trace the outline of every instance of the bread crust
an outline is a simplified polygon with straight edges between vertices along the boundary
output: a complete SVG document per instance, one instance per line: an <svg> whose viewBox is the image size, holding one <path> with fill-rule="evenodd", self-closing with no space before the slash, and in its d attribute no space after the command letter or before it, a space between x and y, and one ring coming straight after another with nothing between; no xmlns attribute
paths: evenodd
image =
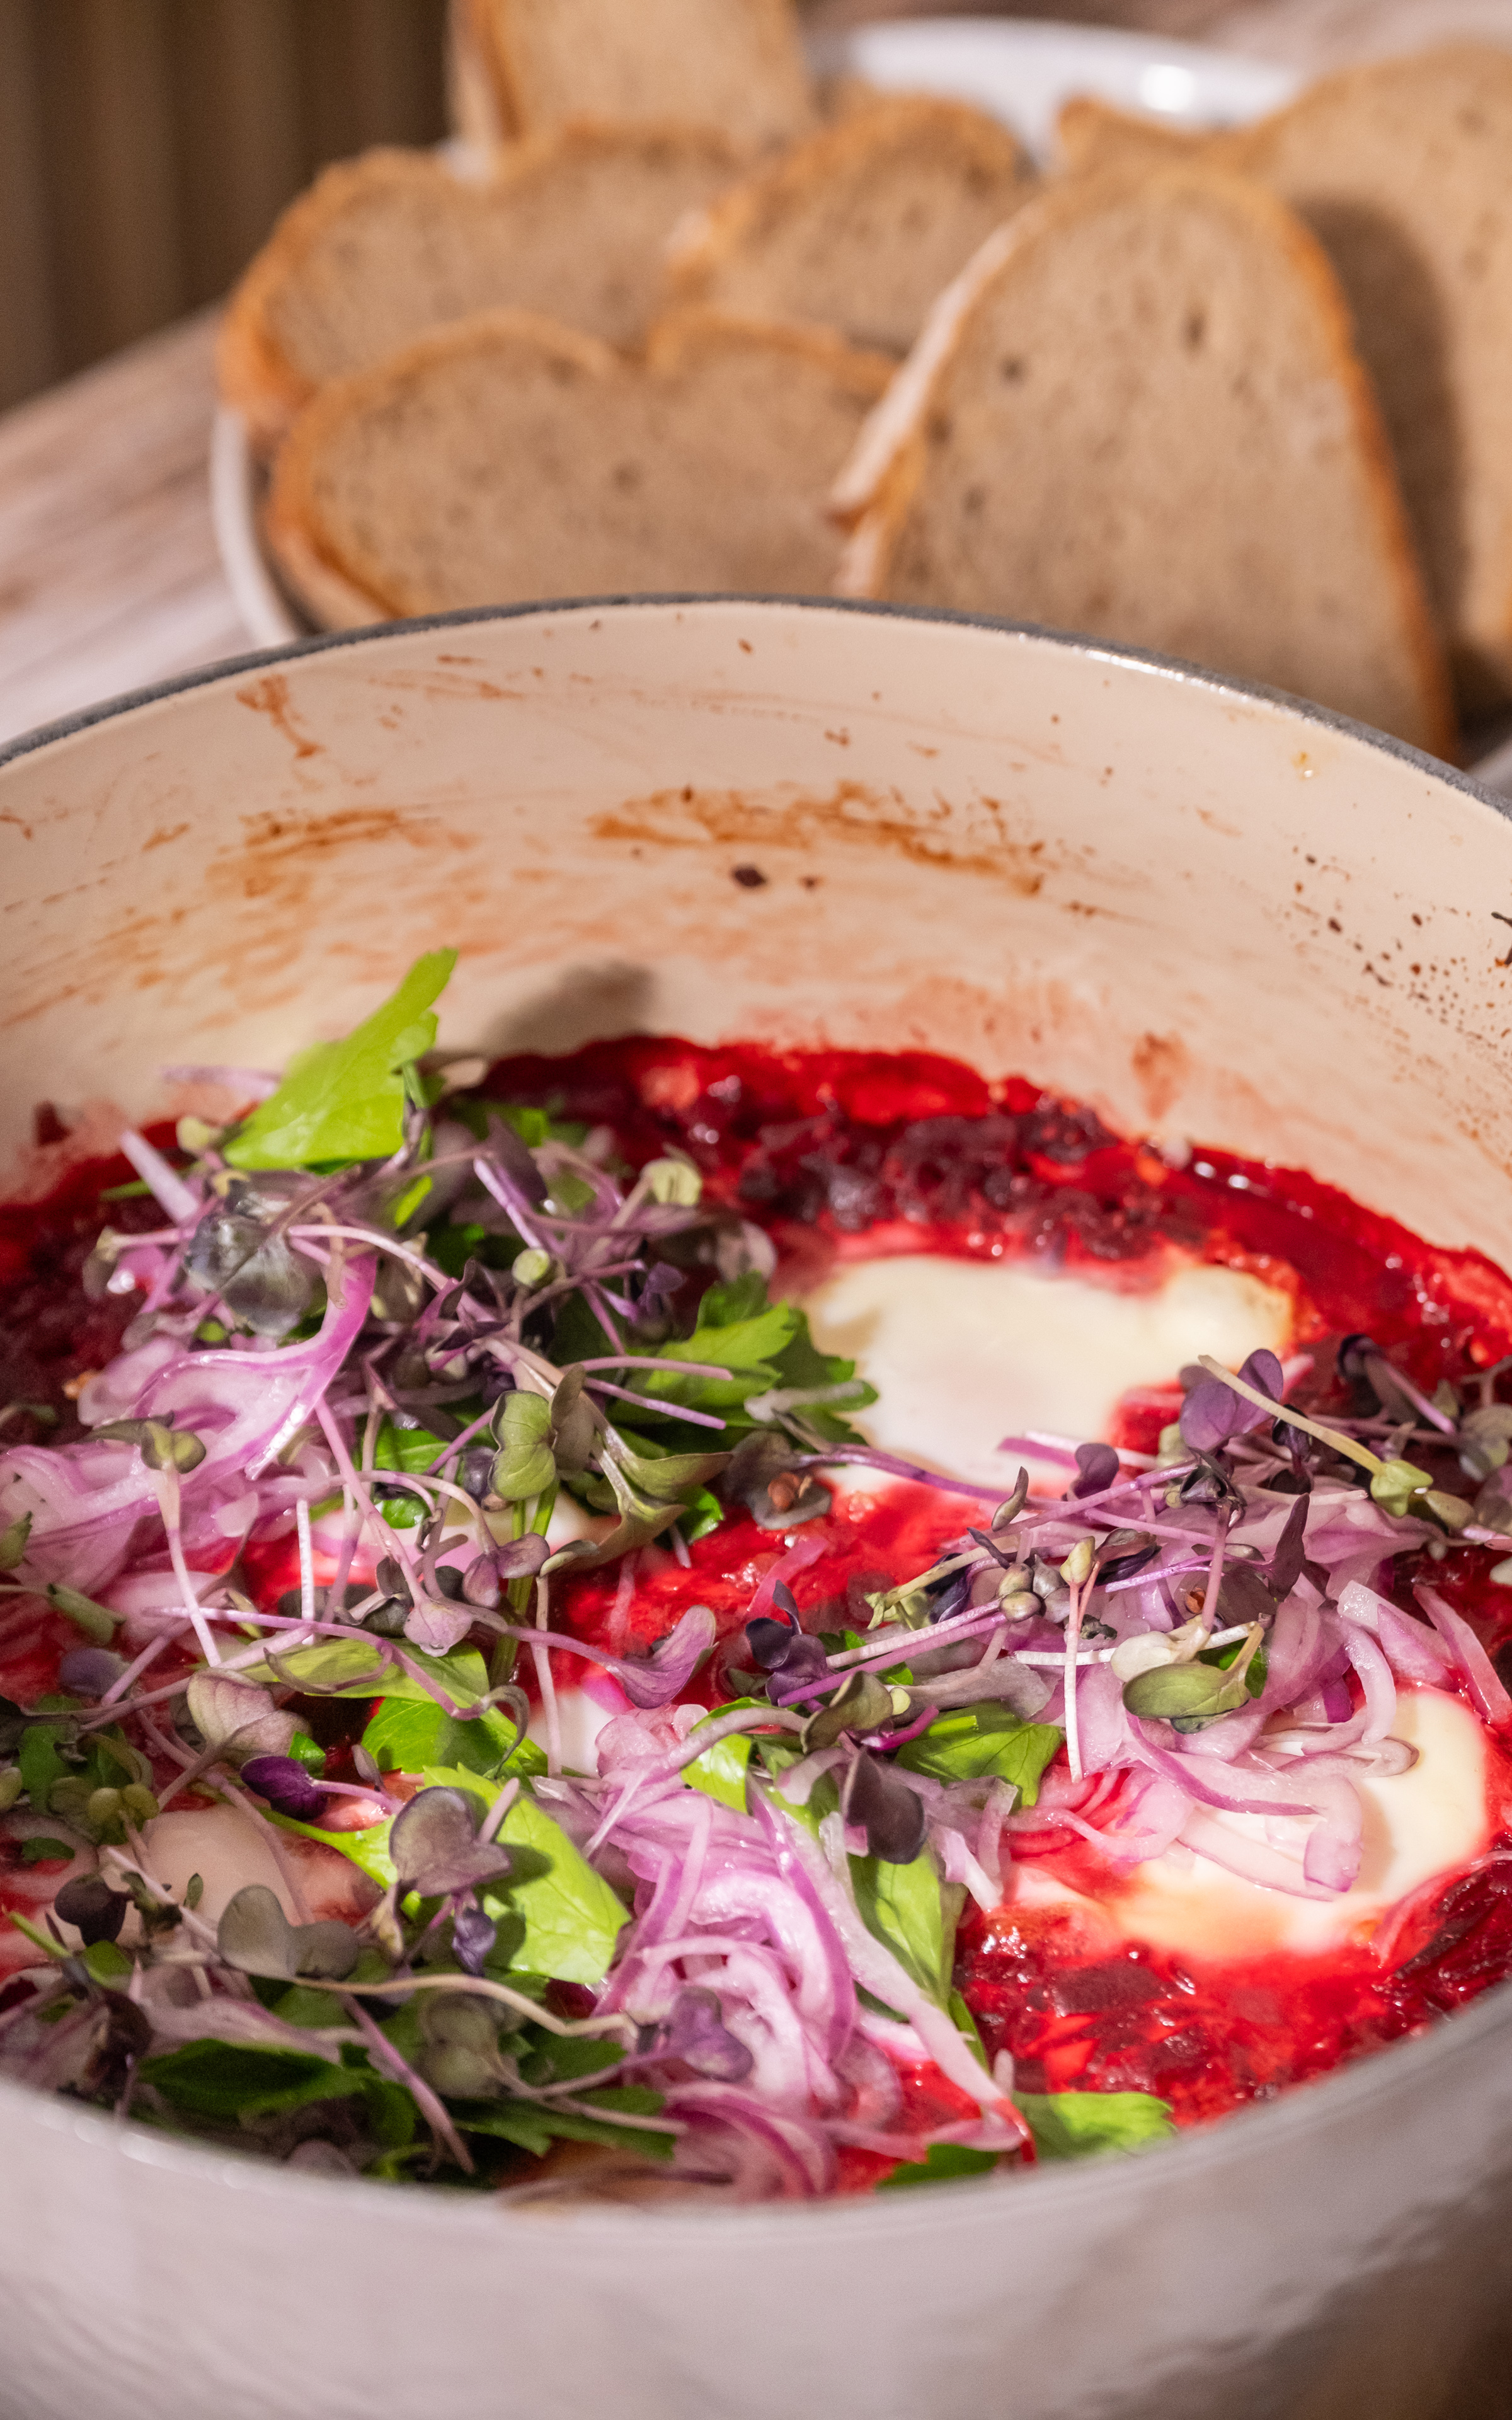
<svg viewBox="0 0 1512 2420"><path fill-rule="evenodd" d="M654 375L671 375L704 352L747 344L781 351L823 368L845 391L872 402L885 393L898 367L890 356L851 345L836 332L815 324L761 319L701 305L689 305L668 311L655 324L648 336L643 365Z"/></svg>
<svg viewBox="0 0 1512 2420"><path fill-rule="evenodd" d="M256 452L269 456L315 391L316 382L292 361L273 332L272 312L278 297L300 276L316 245L347 216L394 192L433 193L454 207L462 197L486 210L595 156L643 160L669 147L707 160L713 169L734 177L743 156L714 130L673 124L618 127L580 118L495 154L493 173L481 180L462 178L437 153L379 147L327 168L286 209L231 295L219 334L217 366L223 399L242 414Z"/></svg>
<svg viewBox="0 0 1512 2420"><path fill-rule="evenodd" d="M440 365L469 354L511 345L527 346L597 379L673 378L710 352L747 345L812 362L862 404L874 401L895 371L890 358L856 349L827 329L786 323L769 323L695 307L668 314L652 328L641 361L632 361L596 339L535 314L504 310L486 311L432 332L387 361L321 388L300 415L277 457L265 511L264 535L282 576L306 611L325 628L357 627L403 614L406 603L385 582L380 564L338 550L322 528L316 484L321 458L349 418L384 407Z"/></svg>
<svg viewBox="0 0 1512 2420"><path fill-rule="evenodd" d="M520 140L547 122L534 115L522 64L511 35L521 0L452 0L454 36L462 72L479 108L484 95L491 95L495 113L494 130L499 140ZM765 29L774 57L793 49L801 59L793 0L738 0L745 14ZM808 131L805 125L789 128L789 136ZM628 12L636 0L618 0ZM810 123L814 114L810 98Z"/></svg>
<svg viewBox="0 0 1512 2420"><path fill-rule="evenodd" d="M832 510L852 532L837 582L838 594L883 597L926 460L925 432L976 311L1030 253L1056 241L1064 230L1130 199L1194 192L1232 210L1285 253L1296 280L1308 293L1331 371L1346 402L1416 679L1425 724L1424 745L1445 756L1454 752L1455 725L1448 680L1375 391L1355 351L1350 309L1323 248L1288 209L1261 185L1199 162L1157 169L1116 168L1055 184L991 237L935 304L915 351L871 417L831 493Z"/></svg>
<svg viewBox="0 0 1512 2420"><path fill-rule="evenodd" d="M1091 95L1075 95L1062 106L1056 123L1057 160L1064 173L1081 175L1114 167L1161 166L1202 156L1214 139L1212 135L1167 125L1144 114L1122 110Z"/></svg>
<svg viewBox="0 0 1512 2420"><path fill-rule="evenodd" d="M669 287L673 303L702 302L724 265L836 178L864 165L905 135L933 133L968 164L992 177L1010 177L1026 189L1037 180L1031 161L1008 129L969 105L926 95L872 98L725 192L678 235L669 252Z"/></svg>
<svg viewBox="0 0 1512 2420"><path fill-rule="evenodd" d="M535 314L500 309L484 312L431 332L388 360L321 388L299 415L278 453L265 507L264 534L282 575L301 604L325 628L355 627L403 615L404 604L385 584L379 566L344 558L323 538L316 479L323 450L349 415L387 403L437 365L461 354L512 342L526 344L593 377L609 378L625 367L623 357L597 339Z"/></svg>

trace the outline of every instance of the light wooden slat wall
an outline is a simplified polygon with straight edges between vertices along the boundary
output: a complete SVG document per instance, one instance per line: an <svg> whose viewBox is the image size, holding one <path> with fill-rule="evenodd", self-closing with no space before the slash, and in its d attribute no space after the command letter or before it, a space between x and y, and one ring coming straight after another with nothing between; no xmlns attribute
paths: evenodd
<svg viewBox="0 0 1512 2420"><path fill-rule="evenodd" d="M442 51L445 0L0 0L0 406L15 401L222 293L262 239L279 209L322 162L378 141L432 142L444 131Z"/></svg>

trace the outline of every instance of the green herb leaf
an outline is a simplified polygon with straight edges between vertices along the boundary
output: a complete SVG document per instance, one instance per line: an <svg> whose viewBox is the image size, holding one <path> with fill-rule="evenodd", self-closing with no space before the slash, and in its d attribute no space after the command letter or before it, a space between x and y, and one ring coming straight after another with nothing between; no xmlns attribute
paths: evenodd
<svg viewBox="0 0 1512 2420"><path fill-rule="evenodd" d="M997 2156L959 2144L932 2144L924 2160L902 2162L877 2184L876 2191L887 2191L950 2180L988 2173L998 2165Z"/></svg>
<svg viewBox="0 0 1512 2420"><path fill-rule="evenodd" d="M1079 2159L1136 2150L1150 2143L1173 2137L1176 2131L1169 2104L1154 2096L1137 2092L1066 2092L1045 2096L1013 2091L1012 2101L1031 2131L1038 2155L1042 2160Z"/></svg>
<svg viewBox="0 0 1512 2420"><path fill-rule="evenodd" d="M378 1469L410 1474L423 1474L446 1449L447 1440L422 1427L402 1427L386 1418L379 1428L375 1444L374 1460Z"/></svg>
<svg viewBox="0 0 1512 2420"><path fill-rule="evenodd" d="M616 2127L609 2118L585 2118L546 2103L507 2101L452 2106L452 2115L463 2132L492 2136L514 2144L540 2158L555 2139L586 2142L631 2151L650 2161L670 2161L675 2148L675 2136L650 2129ZM647 2095L658 2103L660 2096ZM609 2099L607 2094L593 2099Z"/></svg>
<svg viewBox="0 0 1512 2420"><path fill-rule="evenodd" d="M510 1847L531 1851L548 1861L548 1869L500 1892L486 1891L483 1903L491 1915L496 1898L525 1920L525 1937L516 1957L522 1969L596 1989L607 1974L621 1930L629 1919L626 1909L609 1885L587 1862L563 1829L523 1788L503 1819L498 1838ZM469 1789L491 1805L499 1793L497 1786L462 1768L426 1770L424 1782Z"/></svg>
<svg viewBox="0 0 1512 2420"><path fill-rule="evenodd" d="M683 1768L683 1780L741 1814L748 1812L746 1782L752 1744L748 1733L734 1733L717 1743L691 1764ZM759 1699L741 1698L716 1707L706 1720L711 1722L733 1712L757 1706Z"/></svg>
<svg viewBox="0 0 1512 2420"><path fill-rule="evenodd" d="M209 2119L244 2120L296 2108L311 2102L351 2096L363 2090L362 2075L310 2053L262 2045L233 2044L203 2038L142 2063L140 2075L177 2107L193 2116Z"/></svg>
<svg viewBox="0 0 1512 2420"><path fill-rule="evenodd" d="M494 1777L516 1774L525 1776L546 1770L546 1756L526 1738L512 1750L516 1726L492 1709L466 1721L458 1721L430 1698L405 1699L386 1698L363 1734L362 1745L382 1769L417 1775L429 1767L445 1765Z"/></svg>
<svg viewBox="0 0 1512 2420"><path fill-rule="evenodd" d="M943 1885L933 1854L927 1849L908 1865L895 1866L875 1858L852 1856L850 1863L857 1907L869 1930L892 1952L912 1978L944 2008L949 2006L955 1932L963 1895L958 1886Z"/></svg>
<svg viewBox="0 0 1512 2420"><path fill-rule="evenodd" d="M17 1568L24 1556L32 1524L32 1514L28 1512L20 1516L0 1532L0 1573L9 1573Z"/></svg>
<svg viewBox="0 0 1512 2420"><path fill-rule="evenodd" d="M928 1730L898 1751L895 1761L908 1770L944 1781L995 1778L1018 1787L1022 1806L1031 1808L1037 1802L1041 1777L1059 1748L1064 1734L1057 1727L1023 1721L1006 1707L988 1702L942 1714Z"/></svg>
<svg viewBox="0 0 1512 2420"><path fill-rule="evenodd" d="M278 1090L258 1107L224 1150L229 1165L242 1169L293 1169L309 1165L388 1157L401 1143L406 1089L402 1070L434 1046L438 1021L431 1005L443 990L455 963L455 951L444 948L418 958L393 994L344 1041L316 1045L297 1055Z"/></svg>

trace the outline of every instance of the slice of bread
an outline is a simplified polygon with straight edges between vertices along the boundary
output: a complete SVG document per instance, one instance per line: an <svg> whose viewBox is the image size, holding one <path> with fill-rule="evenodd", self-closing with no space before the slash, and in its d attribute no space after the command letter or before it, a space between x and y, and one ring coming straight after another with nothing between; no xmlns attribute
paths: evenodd
<svg viewBox="0 0 1512 2420"><path fill-rule="evenodd" d="M1065 180L990 239L944 298L836 488L837 508L861 514L841 584L849 593L998 614L1159 650L1307 696L1436 751L1451 743L1446 684L1373 394L1351 349L1348 314L1321 250L1296 219L1258 186L1198 166Z"/></svg>
<svg viewBox="0 0 1512 2420"><path fill-rule="evenodd" d="M1023 204L1036 185L1030 162L1008 130L980 111L953 101L911 96L873 101L728 191L675 240L670 265L676 298L742 314L811 321L835 328L856 344L903 354L913 344L931 303L992 230Z"/></svg>
<svg viewBox="0 0 1512 2420"><path fill-rule="evenodd" d="M1376 383L1433 600L1467 704L1486 708L1512 695L1512 53L1467 43L1357 68L1325 78L1268 121L1224 137L1211 156L1266 183L1298 212L1327 250L1353 313L1360 349Z"/></svg>
<svg viewBox="0 0 1512 2420"><path fill-rule="evenodd" d="M640 343L659 302L665 242L685 213L704 204L737 174L737 157L716 132L681 128L618 128L579 123L518 147L486 181L463 180L434 154L380 149L331 168L285 211L233 296L220 336L222 394L245 415L260 446L268 448L318 385L378 362L433 327L493 305L543 312L616 345Z"/></svg>
<svg viewBox="0 0 1512 2420"><path fill-rule="evenodd" d="M1122 110L1094 96L1079 95L1065 102L1058 115L1056 131L1057 163L1069 173L1085 174L1110 167L1162 166L1196 157L1211 138L1206 134L1171 125L1145 114Z"/></svg>
<svg viewBox="0 0 1512 2420"><path fill-rule="evenodd" d="M488 312L424 338L384 365L322 389L297 422L277 460L268 515L268 537L286 580L319 620L338 628L392 616L542 597L638 592L827 593L837 572L841 541L826 512L827 489L893 367L823 331L771 327L694 310L671 316L653 331L643 363L629 361L594 339L529 314Z"/></svg>
<svg viewBox="0 0 1512 2420"><path fill-rule="evenodd" d="M453 39L456 85L467 101L470 132L510 140L584 116L626 123L681 121L717 127L733 141L754 150L787 143L810 131L816 107L793 0L453 0Z"/></svg>
<svg viewBox="0 0 1512 2420"><path fill-rule="evenodd" d="M1507 423L1512 370L1512 53L1469 42L1360 66L1327 76L1266 121L1209 139L1196 154L1209 164L1260 180L1302 217L1327 252L1353 316L1358 349L1375 382L1435 613L1464 703L1485 711L1512 698L1512 439ZM1166 159L1179 136L1089 101L1074 101L1061 114L1061 150L1072 168Z"/></svg>

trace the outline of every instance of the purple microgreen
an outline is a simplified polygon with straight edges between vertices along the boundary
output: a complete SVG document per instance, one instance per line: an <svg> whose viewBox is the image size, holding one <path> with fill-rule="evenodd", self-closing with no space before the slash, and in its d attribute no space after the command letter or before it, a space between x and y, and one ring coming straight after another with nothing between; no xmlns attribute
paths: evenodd
<svg viewBox="0 0 1512 2420"><path fill-rule="evenodd" d="M82 1698L100 1700L130 1668L123 1658L108 1649L91 1646L69 1651L60 1661L58 1678L63 1688Z"/></svg>
<svg viewBox="0 0 1512 2420"><path fill-rule="evenodd" d="M1119 1478L1120 1466L1118 1451L1107 1443L1095 1442L1077 1446L1074 1456L1079 1477L1070 1485L1069 1496L1074 1499L1106 1492Z"/></svg>
<svg viewBox="0 0 1512 2420"><path fill-rule="evenodd" d="M768 1530L785 1529L828 1513L833 1504L832 1493L809 1472L785 1438L772 1430L755 1429L739 1442L719 1481L719 1492L727 1502L743 1502L759 1527Z"/></svg>
<svg viewBox="0 0 1512 2420"><path fill-rule="evenodd" d="M326 1796L298 1760L287 1756L264 1754L249 1758L241 1767L241 1780L258 1796L265 1800L276 1812L301 1822L318 1825L325 1811Z"/></svg>
<svg viewBox="0 0 1512 2420"><path fill-rule="evenodd" d="M672 1631L657 1643L645 1666L627 1659L617 1667L620 1680L634 1706L650 1709L668 1704L682 1695L695 1671L713 1649L717 1636L717 1622L711 1608L697 1604L687 1608Z"/></svg>
<svg viewBox="0 0 1512 2420"><path fill-rule="evenodd" d="M852 1668L825 1702L806 1722L800 1740L805 1755L833 1746L846 1734L866 1734L877 1731L894 1714L892 1692L869 1668Z"/></svg>
<svg viewBox="0 0 1512 2420"><path fill-rule="evenodd" d="M683 2061L698 2074L716 2082L741 2083L753 2071L754 2055L724 2025L720 2003L715 1992L689 1984L679 1992L669 2019L658 2030L655 2047L656 2055Z"/></svg>
<svg viewBox="0 0 1512 2420"><path fill-rule="evenodd" d="M471 1906L458 1910L453 1921L452 1945L453 1952L465 1971L475 1977L482 1975L485 1962L496 1946L497 1927L481 1909Z"/></svg>
<svg viewBox="0 0 1512 2420"><path fill-rule="evenodd" d="M274 1980L291 1980L300 1976L316 1979L342 1979L351 1973L361 1952L356 1934L336 1918L301 1926L291 1925L275 1893L264 1885L248 1885L237 1892L224 1908L217 1931L217 1947L223 1961L241 1972Z"/></svg>
<svg viewBox="0 0 1512 2420"><path fill-rule="evenodd" d="M863 1749L857 1754L845 1777L841 1803L844 1821L866 1830L869 1854L890 1865L910 1865L922 1852L927 1828L925 1810L918 1793L907 1786L892 1766Z"/></svg>
<svg viewBox="0 0 1512 2420"><path fill-rule="evenodd" d="M508 1875L512 1863L510 1851L499 1842L479 1842L474 1816L475 1802L469 1792L446 1786L433 1786L418 1792L393 1822L389 1845L401 1894L416 1891L427 1898L471 1889Z"/></svg>
<svg viewBox="0 0 1512 2420"><path fill-rule="evenodd" d="M100 1942L115 1942L117 1938L131 1902L129 1896L112 1888L99 1873L80 1877L62 1885L54 1902L54 1912L61 1921L77 1929L86 1948Z"/></svg>

